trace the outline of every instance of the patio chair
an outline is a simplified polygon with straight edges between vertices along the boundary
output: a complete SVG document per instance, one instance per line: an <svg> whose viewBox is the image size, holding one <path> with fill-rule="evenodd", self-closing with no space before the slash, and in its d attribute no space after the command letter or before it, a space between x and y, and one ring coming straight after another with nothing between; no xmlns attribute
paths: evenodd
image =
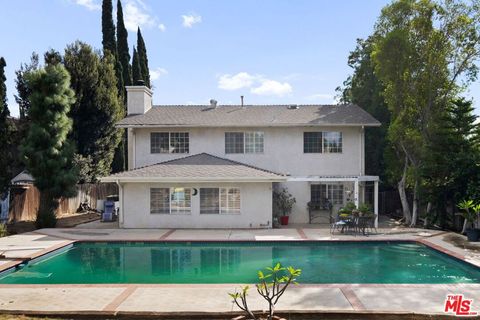
<svg viewBox="0 0 480 320"><path fill-rule="evenodd" d="M347 232L350 230L355 229L355 223L354 218L350 216L348 217L341 217L337 214L334 221L332 222L330 230L332 235L334 234L335 230L341 230L342 234L343 232Z"/></svg>
<svg viewBox="0 0 480 320"><path fill-rule="evenodd" d="M358 217L358 221L356 226L356 230L360 233L360 231L363 235L367 235L368 230L373 231L374 229L376 234L377 233L377 229L375 228L375 224L376 216L361 216L363 217Z"/></svg>

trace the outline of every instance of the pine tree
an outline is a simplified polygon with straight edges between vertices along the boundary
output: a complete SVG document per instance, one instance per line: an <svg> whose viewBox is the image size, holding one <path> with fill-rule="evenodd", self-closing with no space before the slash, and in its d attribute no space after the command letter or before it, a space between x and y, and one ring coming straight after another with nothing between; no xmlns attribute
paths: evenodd
<svg viewBox="0 0 480 320"><path fill-rule="evenodd" d="M132 67L132 75L133 83L136 84L140 79L140 81L144 81L144 79L142 75L142 72L140 64L138 52L136 50L134 46L133 50Z"/></svg>
<svg viewBox="0 0 480 320"><path fill-rule="evenodd" d="M118 56L120 63L122 67L122 73L123 84L126 86L132 85L132 75L130 63L130 57L128 43L128 32L125 27L124 22L122 5L120 0L118 0L117 3L117 46Z"/></svg>
<svg viewBox="0 0 480 320"><path fill-rule="evenodd" d="M4 57L0 57L0 151L1 149L0 158L0 194L4 192L9 186L12 172L12 165L13 156L12 151L14 127L9 118L10 114L7 103L7 95L5 70L6 64Z"/></svg>
<svg viewBox="0 0 480 320"><path fill-rule="evenodd" d="M58 207L60 197L75 195L76 172L73 166L74 147L67 137L72 127L72 121L68 116L69 109L74 101L74 93L70 87L70 76L61 63L54 65L48 65L43 69L31 72L28 76L28 83L31 89L31 106L29 114L31 122L27 137L21 148L25 163L27 168L34 178L36 187L40 190L40 203L36 223L37 228L54 227L56 223L56 217L55 212Z"/></svg>
<svg viewBox="0 0 480 320"><path fill-rule="evenodd" d="M51 49L44 53L44 60L46 65L54 65L62 63L62 58L61 54L57 51L53 49Z"/></svg>
<svg viewBox="0 0 480 320"><path fill-rule="evenodd" d="M14 95L15 100L19 107L20 118L21 120L28 119L28 114L30 107L30 102L29 97L30 93L30 89L27 84L26 78L26 74L33 71L38 70L39 62L39 57L37 53L33 52L30 59L30 63L21 64L20 69L16 70L15 73L16 77L15 82L18 95Z"/></svg>
<svg viewBox="0 0 480 320"><path fill-rule="evenodd" d="M138 26L137 35L137 48L139 63L141 68L141 72L145 85L150 88L151 87L150 82L150 77L146 47L144 41L140 28Z"/></svg>
<svg viewBox="0 0 480 320"><path fill-rule="evenodd" d="M116 57L117 53L117 48L115 36L115 26L113 20L112 11L113 9L112 4L112 0L103 0L102 5L102 42L104 55L108 51Z"/></svg>
<svg viewBox="0 0 480 320"><path fill-rule="evenodd" d="M427 200L431 203L431 211L429 217L429 224L435 224L444 227L453 227L454 217L453 213L457 212L456 204L465 199L477 199L480 195L480 161L479 134L476 122L478 118L474 113L473 103L464 99L456 99L447 105L447 109L434 125L432 129L434 134L426 147L425 158L425 163L422 167L422 176L425 181L424 188Z"/></svg>
<svg viewBox="0 0 480 320"><path fill-rule="evenodd" d="M110 174L115 150L120 142L119 131L115 126L115 122L119 121L124 115L123 102L119 100L117 92L117 85L115 71L115 57L108 52L102 59L89 45L78 41L66 48L64 59L65 66L71 75L71 85L77 98L69 114L73 120L73 127L71 135L77 146L77 153L76 162L82 169L83 174L80 178L80 182L94 182L100 177Z"/></svg>

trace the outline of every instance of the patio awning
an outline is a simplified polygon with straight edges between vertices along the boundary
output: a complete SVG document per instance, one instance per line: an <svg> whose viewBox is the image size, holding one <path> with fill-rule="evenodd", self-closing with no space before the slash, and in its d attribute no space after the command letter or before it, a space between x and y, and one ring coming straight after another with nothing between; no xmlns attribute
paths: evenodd
<svg viewBox="0 0 480 320"><path fill-rule="evenodd" d="M311 175L309 176L302 176L288 177L287 181L292 182L356 182L354 181L363 182L372 182L379 181L379 177L377 176L362 175L356 176L317 176Z"/></svg>

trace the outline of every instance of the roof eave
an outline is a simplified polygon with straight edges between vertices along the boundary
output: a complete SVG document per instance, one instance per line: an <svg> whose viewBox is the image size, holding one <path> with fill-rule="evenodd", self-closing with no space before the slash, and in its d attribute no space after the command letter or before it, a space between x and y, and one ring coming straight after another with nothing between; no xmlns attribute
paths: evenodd
<svg viewBox="0 0 480 320"><path fill-rule="evenodd" d="M237 182L245 183L252 182L263 182L267 183L272 182L282 182L287 181L287 177L281 177L283 176L275 177L208 177L124 177L108 176L100 179L101 182L128 183L201 183L222 182L226 182L230 183Z"/></svg>
<svg viewBox="0 0 480 320"><path fill-rule="evenodd" d="M198 127L207 128L213 128L250 127L326 127L330 126L347 127L377 127L381 126L381 123L377 122L375 123L353 123L349 124L341 123L334 123L316 124L308 123L286 124L267 124L245 125L216 125L194 124L117 124L116 127L119 128L174 128L178 127L183 128L194 128Z"/></svg>

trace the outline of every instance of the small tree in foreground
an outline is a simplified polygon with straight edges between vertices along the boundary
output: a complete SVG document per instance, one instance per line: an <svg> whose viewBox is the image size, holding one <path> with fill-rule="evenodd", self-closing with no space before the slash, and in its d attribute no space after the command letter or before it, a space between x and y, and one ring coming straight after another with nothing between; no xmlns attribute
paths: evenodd
<svg viewBox="0 0 480 320"><path fill-rule="evenodd" d="M266 274L262 271L258 271L259 283L255 285L258 293L267 301L269 308L267 319L272 320L274 315L274 310L275 306L288 287L292 283L297 284L296 278L301 275L301 269L296 269L290 266L288 267L283 267L279 262L273 267L266 267ZM241 287L241 292L229 293L229 295L233 298L233 302L253 320L257 319L253 312L248 308L247 297L250 287L248 286Z"/></svg>
<svg viewBox="0 0 480 320"><path fill-rule="evenodd" d="M74 93L70 87L70 76L62 64L48 65L43 69L29 73L27 79L31 91L30 98L31 104L29 112L31 123L26 139L21 148L26 167L35 179L35 185L39 190L41 195L36 224L38 228L55 226L56 220L55 212L58 206L58 199L65 196L71 196L75 194L76 173L73 166L74 148L67 137L72 127L72 121L67 115L74 100Z"/></svg>

